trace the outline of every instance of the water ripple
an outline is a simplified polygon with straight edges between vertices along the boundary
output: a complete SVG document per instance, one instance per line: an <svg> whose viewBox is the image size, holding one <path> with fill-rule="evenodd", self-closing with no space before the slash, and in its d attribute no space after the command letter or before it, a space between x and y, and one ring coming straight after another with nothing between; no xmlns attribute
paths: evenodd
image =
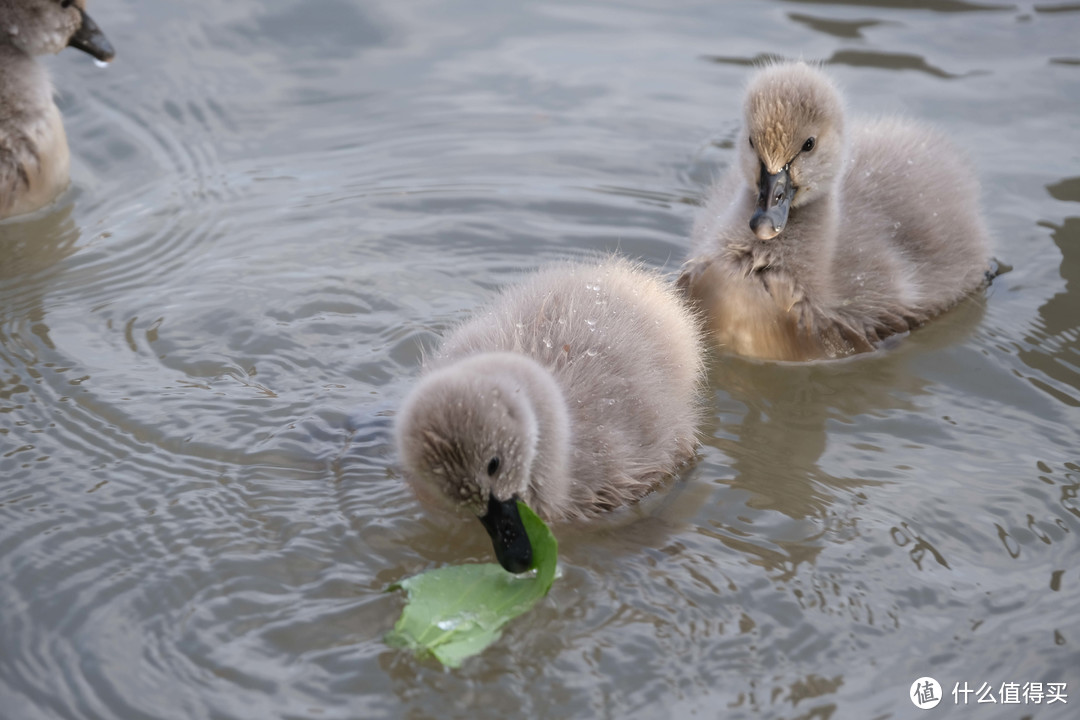
<svg viewBox="0 0 1080 720"><path fill-rule="evenodd" d="M327 3L324 13L299 1L127 5L99 0L93 12L121 53L106 73L63 53L51 61L73 153L73 189L44 213L0 223L0 478L0 690L7 713L20 717L427 717L447 714L447 697L481 716L596 717L716 716L732 717L886 717L897 713L911 680L929 672L942 680L1061 681L1078 664L1068 594L1078 581L1073 556L1080 525L1075 169L1061 148L1075 146L1075 38L1066 13L974 2L819 2L804 16L791 2L647 7L589 4ZM840 363L782 366L711 357L710 406L698 463L646 502L588 527L559 526L560 576L549 596L485 652L452 672L383 643L404 601L386 587L411 574L450 563L491 561L490 541L474 519L424 512L399 475L392 423L427 348L499 288L550 260L619 251L671 272L685 259L688 227L706 185L734 160L746 69L781 46L833 62L857 112L901 110L941 124L980 162L996 253L1015 267L981 296L878 353Z"/></svg>

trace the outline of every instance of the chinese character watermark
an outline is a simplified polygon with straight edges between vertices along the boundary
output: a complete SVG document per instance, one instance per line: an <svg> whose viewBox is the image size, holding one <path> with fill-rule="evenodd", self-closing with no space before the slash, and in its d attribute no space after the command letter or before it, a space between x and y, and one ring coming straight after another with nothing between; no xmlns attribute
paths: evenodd
<svg viewBox="0 0 1080 720"><path fill-rule="evenodd" d="M940 702L942 698L942 689L940 684L932 677L921 677L912 684L910 692L910 696L913 703L917 707L921 709L929 709L937 706Z"/></svg>
<svg viewBox="0 0 1080 720"><path fill-rule="evenodd" d="M989 682L980 682L977 688L973 687L966 681L959 681L954 684L951 692L954 705L1000 704L1049 705L1056 703L1068 704L1067 683L1061 682L1003 682L996 688ZM943 699L942 687L933 677L923 676L914 682L909 691L909 696L914 705L921 709L930 709L936 707Z"/></svg>

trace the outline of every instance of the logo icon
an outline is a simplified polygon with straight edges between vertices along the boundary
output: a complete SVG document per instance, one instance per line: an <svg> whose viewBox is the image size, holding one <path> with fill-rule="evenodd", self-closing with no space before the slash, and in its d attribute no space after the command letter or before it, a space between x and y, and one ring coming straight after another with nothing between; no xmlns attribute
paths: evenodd
<svg viewBox="0 0 1080 720"><path fill-rule="evenodd" d="M930 709L936 707L940 702L942 698L942 690L940 685L934 678L926 676L918 679L911 685L909 696L915 706L921 709Z"/></svg>

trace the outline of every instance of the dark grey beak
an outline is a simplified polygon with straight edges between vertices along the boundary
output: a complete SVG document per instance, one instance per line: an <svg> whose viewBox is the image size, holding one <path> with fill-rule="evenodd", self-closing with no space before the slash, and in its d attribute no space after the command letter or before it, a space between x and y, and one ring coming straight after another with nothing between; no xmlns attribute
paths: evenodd
<svg viewBox="0 0 1080 720"><path fill-rule="evenodd" d="M109 62L115 55L114 48L94 21L80 9L81 25L69 40L68 46L84 51L100 61Z"/></svg>
<svg viewBox="0 0 1080 720"><path fill-rule="evenodd" d="M518 510L516 497L500 502L491 494L489 500L487 513L479 519L492 539L496 556L501 566L510 573L519 573L528 570L532 561L532 548Z"/></svg>
<svg viewBox="0 0 1080 720"><path fill-rule="evenodd" d="M795 193L787 165L777 173L771 175L761 162L758 205L750 221L750 228L759 239L766 240L776 237L786 226L791 202Z"/></svg>

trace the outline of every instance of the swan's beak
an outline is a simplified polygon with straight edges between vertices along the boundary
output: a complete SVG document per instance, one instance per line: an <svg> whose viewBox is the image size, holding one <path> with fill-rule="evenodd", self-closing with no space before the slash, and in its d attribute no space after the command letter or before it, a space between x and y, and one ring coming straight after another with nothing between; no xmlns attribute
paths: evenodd
<svg viewBox="0 0 1080 720"><path fill-rule="evenodd" d="M522 573L530 568L532 560L532 548L517 507L517 498L513 497L506 501L498 501L493 494L490 494L487 513L479 518L492 540L496 556L501 566L510 573Z"/></svg>
<svg viewBox="0 0 1080 720"><path fill-rule="evenodd" d="M68 46L84 51L100 61L109 62L115 55L114 48L94 21L80 9L81 25L70 39Z"/></svg>
<svg viewBox="0 0 1080 720"><path fill-rule="evenodd" d="M774 174L769 174L765 165L761 162L758 205L750 221L750 228L759 239L766 240L776 237L786 227L791 202L795 192L787 166Z"/></svg>

